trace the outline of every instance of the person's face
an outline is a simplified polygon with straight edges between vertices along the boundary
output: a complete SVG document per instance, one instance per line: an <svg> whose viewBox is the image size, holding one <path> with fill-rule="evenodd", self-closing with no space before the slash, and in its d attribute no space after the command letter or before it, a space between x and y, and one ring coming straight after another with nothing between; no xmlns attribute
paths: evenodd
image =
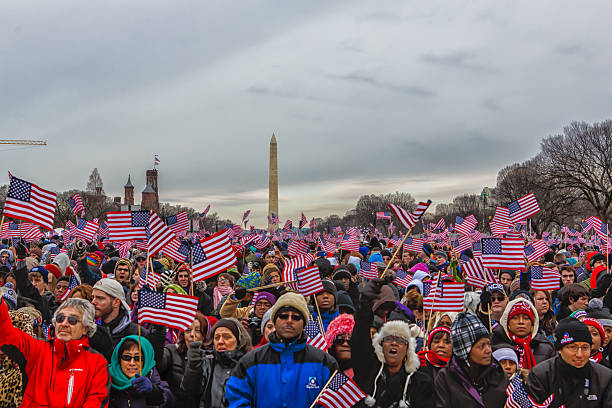
<svg viewBox="0 0 612 408"><path fill-rule="evenodd" d="M175 294L177 293L174 289L170 288L169 287L166 291L167 293L171 293Z"/></svg>
<svg viewBox="0 0 612 408"><path fill-rule="evenodd" d="M536 310L537 310L539 317L543 317L548 310L550 305L549 304L546 294L542 292L537 292L534 297L534 301Z"/></svg>
<svg viewBox="0 0 612 408"><path fill-rule="evenodd" d="M589 360L591 353L591 345L586 342L575 342L560 348L559 353L564 361L569 364L577 368L581 368L585 366Z"/></svg>
<svg viewBox="0 0 612 408"><path fill-rule="evenodd" d="M191 325L191 326L186 329L184 333L185 343L188 348L193 341L203 341L203 336L201 330L201 326L199 320L195 319Z"/></svg>
<svg viewBox="0 0 612 408"><path fill-rule="evenodd" d="M402 254L402 263L406 265L408 265L413 258L410 254L409 252L404 251Z"/></svg>
<svg viewBox="0 0 612 408"><path fill-rule="evenodd" d="M337 279L339 281L344 285L346 291L347 290L348 290L350 282L350 279L346 277L342 277Z"/></svg>
<svg viewBox="0 0 612 408"><path fill-rule="evenodd" d="M574 283L574 274L572 271L564 270L562 271L561 272L561 278L563 286L573 283Z"/></svg>
<svg viewBox="0 0 612 408"><path fill-rule="evenodd" d="M504 310L508 302L508 298L503 294L497 291L492 293L492 299L491 297L492 302L491 309L493 313L503 313Z"/></svg>
<svg viewBox="0 0 612 408"><path fill-rule="evenodd" d="M402 365L406 357L408 346L408 342L406 339L395 336L386 336L382 341L382 346L385 363L391 367L397 367Z"/></svg>
<svg viewBox="0 0 612 408"><path fill-rule="evenodd" d="M583 310L587 307L589 299L588 295L583 295L576 300L572 302L571 298L570 301L570 308L572 311L579 310Z"/></svg>
<svg viewBox="0 0 612 408"><path fill-rule="evenodd" d="M500 275L500 283L507 287L509 287L512 281L510 274L504 273Z"/></svg>
<svg viewBox="0 0 612 408"><path fill-rule="evenodd" d="M237 345L237 340L231 330L225 327L218 327L214 333L213 341L214 349L221 352L224 351L231 351L236 349Z"/></svg>
<svg viewBox="0 0 612 408"><path fill-rule="evenodd" d="M436 255L435 257L436 263L437 265L441 265L445 263L446 262L446 258L440 255Z"/></svg>
<svg viewBox="0 0 612 408"><path fill-rule="evenodd" d="M383 261L385 265L389 264L390 260L391 260L391 256L385 255L382 256L383 260Z"/></svg>
<svg viewBox="0 0 612 408"><path fill-rule="evenodd" d="M602 340L598 330L594 327L589 325L587 326L591 334L592 341L591 350L591 355L598 353L602 343Z"/></svg>
<svg viewBox="0 0 612 408"><path fill-rule="evenodd" d="M146 264L146 258L137 258L137 267L140 269L144 268Z"/></svg>
<svg viewBox="0 0 612 408"><path fill-rule="evenodd" d="M476 342L472 347L469 356L472 362L479 365L486 366L490 365L491 363L492 352L490 343L490 339L487 337L483 337Z"/></svg>
<svg viewBox="0 0 612 408"><path fill-rule="evenodd" d="M275 284L277 284L281 282L281 278L279 273L277 272L279 271L274 270L269 273L269 277L271 282Z"/></svg>
<svg viewBox="0 0 612 408"><path fill-rule="evenodd" d="M129 380L139 373L141 369L141 363L140 359L141 357L139 352L138 345L134 344L130 348L126 349L120 357L120 366L122 371ZM138 359L138 361L135 360Z"/></svg>
<svg viewBox="0 0 612 408"><path fill-rule="evenodd" d="M65 281L58 281L56 285L55 292L54 290L54 295L57 301L61 296L62 296L67 289L69 284L69 282Z"/></svg>
<svg viewBox="0 0 612 408"><path fill-rule="evenodd" d="M45 292L46 287L46 283L44 281L42 277L43 276L38 273L30 273L29 276L30 281L35 288L41 293Z"/></svg>
<svg viewBox="0 0 612 408"><path fill-rule="evenodd" d="M375 334L377 334L378 331L377 330L375 327L370 327L370 340L372 340Z"/></svg>
<svg viewBox="0 0 612 408"><path fill-rule="evenodd" d="M255 305L255 314L260 320L266 312L270 309L272 305L271 304L267 299L260 299Z"/></svg>
<svg viewBox="0 0 612 408"><path fill-rule="evenodd" d="M503 369L506 374L510 377L516 373L517 369L517 365L514 361L508 360L503 360L499 362Z"/></svg>
<svg viewBox="0 0 612 408"><path fill-rule="evenodd" d="M531 332L533 324L530 318L526 315L521 313L512 317L508 322L508 331L521 338L527 337Z"/></svg>
<svg viewBox="0 0 612 408"><path fill-rule="evenodd" d="M189 283L189 274L187 271L183 270L181 270L177 275L177 281L181 287L187 287Z"/></svg>
<svg viewBox="0 0 612 408"><path fill-rule="evenodd" d="M287 311L276 314L275 325L275 329L279 337L285 339L290 339L298 337L302 333L304 326L304 322L302 316L298 313L291 311Z"/></svg>
<svg viewBox="0 0 612 408"><path fill-rule="evenodd" d="M433 338L430 345L431 350L440 356L446 358L450 358L452 354L452 347L448 333L437 333Z"/></svg>
<svg viewBox="0 0 612 408"><path fill-rule="evenodd" d="M138 295L139 289L135 288L134 288L130 295L130 298L133 303L137 303L138 299Z"/></svg>
<svg viewBox="0 0 612 408"><path fill-rule="evenodd" d="M276 258L275 254L272 252L273 253L268 252L264 257L264 262L267 264L274 263Z"/></svg>
<svg viewBox="0 0 612 408"><path fill-rule="evenodd" d="M604 326L605 334L606 339L605 337L604 347L607 347L608 345L612 339L612 327L608 326Z"/></svg>
<svg viewBox="0 0 612 408"><path fill-rule="evenodd" d="M95 318L104 318L113 312L114 309L119 307L120 300L117 298L113 298L104 292L98 289L93 289L92 294L93 298L91 302L95 309Z"/></svg>
<svg viewBox="0 0 612 408"><path fill-rule="evenodd" d="M219 278L217 281L217 286L222 287L222 286L227 287L231 287L231 282L225 277L219 277Z"/></svg>
<svg viewBox="0 0 612 408"><path fill-rule="evenodd" d="M337 360L343 361L347 361L351 359L351 355L350 338L351 338L350 334L345 333L339 335L335 338L332 346L334 351L334 354Z"/></svg>
<svg viewBox="0 0 612 408"><path fill-rule="evenodd" d="M16 281L13 276L6 276L5 280L5 284L9 282L13 283L13 287L17 287Z"/></svg>
<svg viewBox="0 0 612 408"><path fill-rule="evenodd" d="M4 254L0 256L0 259L3 264L5 264L9 261L10 257L8 254Z"/></svg>
<svg viewBox="0 0 612 408"><path fill-rule="evenodd" d="M268 340L269 342L269 335L276 330L273 322L270 320L269 320L264 327L264 331L263 335L267 342Z"/></svg>
<svg viewBox="0 0 612 408"><path fill-rule="evenodd" d="M331 310L334 306L334 295L326 291L321 291L323 292L320 292L315 295L317 304L321 310L326 310L324 311Z"/></svg>
<svg viewBox="0 0 612 408"><path fill-rule="evenodd" d="M597 260L599 261L594 262L592 268L593 271L597 266L604 265L605 265L605 261L601 260Z"/></svg>
<svg viewBox="0 0 612 408"><path fill-rule="evenodd" d="M128 266L124 264L121 264L116 267L115 272L115 278L120 282L124 282L128 280L129 278L129 270Z"/></svg>
<svg viewBox="0 0 612 408"><path fill-rule="evenodd" d="M445 315L439 320L438 325L438 326L442 326L445 327L450 328L452 324L452 322L449 316Z"/></svg>
<svg viewBox="0 0 612 408"><path fill-rule="evenodd" d="M71 307L67 307L60 310L56 316L56 322L55 329L56 337L61 340L67 341L75 339L79 339L84 336L87 332L86 328L82 325L82 313L76 309Z"/></svg>

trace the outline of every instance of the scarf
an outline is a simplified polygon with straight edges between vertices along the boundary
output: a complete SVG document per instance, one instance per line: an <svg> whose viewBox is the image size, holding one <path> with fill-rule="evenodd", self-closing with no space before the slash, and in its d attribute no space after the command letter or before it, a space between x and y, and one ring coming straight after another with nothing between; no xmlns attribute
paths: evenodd
<svg viewBox="0 0 612 408"><path fill-rule="evenodd" d="M215 310L223 297L223 296L228 295L234 292L233 288L229 286L215 286L213 290L213 306Z"/></svg>
<svg viewBox="0 0 612 408"><path fill-rule="evenodd" d="M113 352L109 366L109 371L111 378L111 387L120 390L124 390L132 386L132 379L128 378L123 372L120 365L120 356L118 355L118 351L122 343L127 339L131 339L138 342L139 337L136 335L131 335L125 337L118 343ZM140 338L142 354L145 360L142 369L142 375L146 377L155 365L154 352L152 345L144 336Z"/></svg>
<svg viewBox="0 0 612 408"><path fill-rule="evenodd" d="M591 356L590 359L592 362L599 363L602 361L603 357L602 349L600 349L597 353Z"/></svg>
<svg viewBox="0 0 612 408"><path fill-rule="evenodd" d="M509 337L516 346L520 354L519 365L520 368L530 369L536 365L535 357L529 343L530 343L532 337L531 333L527 338L520 338L516 336L512 333L509 333Z"/></svg>
<svg viewBox="0 0 612 408"><path fill-rule="evenodd" d="M431 350L422 350L417 353L420 363L420 367L426 366L427 361L434 366L441 368L446 366L450 358L446 358L442 357L433 351Z"/></svg>

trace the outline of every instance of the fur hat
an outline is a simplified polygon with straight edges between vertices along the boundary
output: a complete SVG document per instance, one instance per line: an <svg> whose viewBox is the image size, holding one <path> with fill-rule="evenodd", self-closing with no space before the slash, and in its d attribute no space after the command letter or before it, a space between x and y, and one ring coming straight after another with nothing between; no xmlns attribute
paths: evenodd
<svg viewBox="0 0 612 408"><path fill-rule="evenodd" d="M355 323L354 317L349 314L341 314L330 322L325 334L325 340L327 345L326 350L330 349L334 341L339 335L344 334L352 334Z"/></svg>
<svg viewBox="0 0 612 408"><path fill-rule="evenodd" d="M290 307L295 309L301 314L304 319L305 325L308 321L310 315L306 300L302 294L291 292L287 292L278 298L276 302L272 308L271 317L272 321L275 322L277 313L281 309L286 307Z"/></svg>

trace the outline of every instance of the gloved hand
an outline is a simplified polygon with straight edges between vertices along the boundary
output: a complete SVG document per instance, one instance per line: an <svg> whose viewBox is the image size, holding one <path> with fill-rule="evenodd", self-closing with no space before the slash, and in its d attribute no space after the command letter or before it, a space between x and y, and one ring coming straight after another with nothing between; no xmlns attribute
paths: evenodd
<svg viewBox="0 0 612 408"><path fill-rule="evenodd" d="M153 385L149 379L150 378L148 378L144 376L140 376L137 374L131 381L132 387L139 393L147 393L152 391L153 389Z"/></svg>
<svg viewBox="0 0 612 408"><path fill-rule="evenodd" d="M74 244L74 249L77 256L77 258L81 258L86 254L87 250L86 245L84 241L78 238Z"/></svg>
<svg viewBox="0 0 612 408"><path fill-rule="evenodd" d="M376 278L369 281L365 286L361 294L362 299L367 303L372 302L380 296L382 286L387 283L385 279Z"/></svg>
<svg viewBox="0 0 612 408"><path fill-rule="evenodd" d="M26 246L21 242L17 242L15 247L17 258L22 260L26 258L28 254L28 252Z"/></svg>
<svg viewBox="0 0 612 408"><path fill-rule="evenodd" d="M198 363L204 359L205 354L203 349L201 348L202 342L198 341L197 341L190 343L189 347L187 351L187 355L188 361L190 364L194 364Z"/></svg>
<svg viewBox="0 0 612 408"><path fill-rule="evenodd" d="M488 313L489 310L492 303L492 297L491 292L485 289L483 289L480 296L480 303L481 311L484 313Z"/></svg>
<svg viewBox="0 0 612 408"><path fill-rule="evenodd" d="M247 289L242 287L239 287L235 290L234 295L235 299L238 300L242 300L246 297L247 293Z"/></svg>

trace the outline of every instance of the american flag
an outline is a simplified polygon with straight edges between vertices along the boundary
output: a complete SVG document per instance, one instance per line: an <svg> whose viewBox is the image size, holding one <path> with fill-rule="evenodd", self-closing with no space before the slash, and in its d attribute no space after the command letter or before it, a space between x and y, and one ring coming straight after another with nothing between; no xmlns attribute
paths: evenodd
<svg viewBox="0 0 612 408"><path fill-rule="evenodd" d="M40 188L37 185L15 177L9 172L10 182L4 206L3 216L5 216L26 221L30 221L48 230L53 230L53 225L55 213L57 197L56 193Z"/></svg>
<svg viewBox="0 0 612 408"><path fill-rule="evenodd" d="M376 218L379 219L387 220L391 220L391 213L389 212L376 212Z"/></svg>
<svg viewBox="0 0 612 408"><path fill-rule="evenodd" d="M236 264L237 260L232 248L229 238L225 229L202 240L198 243L192 246L193 260L193 282L202 281L226 270Z"/></svg>
<svg viewBox="0 0 612 408"><path fill-rule="evenodd" d="M210 203L200 215L200 218L203 222L206 217L207 213L209 212L211 204L210 206Z"/></svg>
<svg viewBox="0 0 612 408"><path fill-rule="evenodd" d="M242 228L238 225L232 224L228 224L224 227L227 232L227 234L230 239L233 237L237 237L241 236L243 232Z"/></svg>
<svg viewBox="0 0 612 408"><path fill-rule="evenodd" d="M439 230L443 230L446 229L445 219L444 218L440 218L436 224L434 225L432 229L435 231Z"/></svg>
<svg viewBox="0 0 612 408"><path fill-rule="evenodd" d="M490 223L491 233L495 235L502 235L508 232L513 226L513 224L510 220L509 212L508 208L504 207L497 207L493 218Z"/></svg>
<svg viewBox="0 0 612 408"><path fill-rule="evenodd" d="M78 281L74 275L70 275L69 282L69 284L67 288L63 294L61 295L59 300L62 302L67 299L71 291L79 285Z"/></svg>
<svg viewBox="0 0 612 408"><path fill-rule="evenodd" d="M293 257L307 254L308 253L310 248L309 244L303 241L296 240L292 240L288 246L287 251L288 249L288 254Z"/></svg>
<svg viewBox="0 0 612 408"><path fill-rule="evenodd" d="M121 211L117 212L107 212L109 235L110 240L114 242L119 242L131 240L142 240L147 239L147 231L149 223L149 211Z"/></svg>
<svg viewBox="0 0 612 408"><path fill-rule="evenodd" d="M137 241L134 241L133 243L134 247L142 251L147 252L148 250L148 240L141 240Z"/></svg>
<svg viewBox="0 0 612 408"><path fill-rule="evenodd" d="M404 251L408 250L409 251L417 252L422 252L423 248L424 240L420 238L411 237L407 237L405 241L404 242Z"/></svg>
<svg viewBox="0 0 612 408"><path fill-rule="evenodd" d="M472 249L472 242L469 236L461 235L458 239L456 243L455 248L453 249L455 253L460 253L468 249Z"/></svg>
<svg viewBox="0 0 612 408"><path fill-rule="evenodd" d="M131 241L127 241L123 243L118 247L119 254L121 258L128 258L130 253L130 250L132 246L132 242Z"/></svg>
<svg viewBox="0 0 612 408"><path fill-rule="evenodd" d="M477 224L477 220L472 214L465 218L465 219L457 215L454 228L456 232L467 236L470 235L475 228Z"/></svg>
<svg viewBox="0 0 612 408"><path fill-rule="evenodd" d="M509 215L510 219L513 223L517 223L528 218L533 215L538 213L541 210L533 193L529 193L508 205Z"/></svg>
<svg viewBox="0 0 612 408"><path fill-rule="evenodd" d="M75 215L83 217L85 212L85 210L82 199L79 193L76 193L68 199L68 203L72 210Z"/></svg>
<svg viewBox="0 0 612 408"><path fill-rule="evenodd" d="M301 215L301 219L299 223L299 228L301 229L309 222L303 212Z"/></svg>
<svg viewBox="0 0 612 408"><path fill-rule="evenodd" d="M98 223L90 222L84 219L77 217L77 224L74 229L71 229L71 235L77 237L92 241L96 235L98 230Z"/></svg>
<svg viewBox="0 0 612 408"><path fill-rule="evenodd" d="M341 373L336 373L331 381L319 397L318 402L321 405L327 408L349 408L354 406L366 396L366 395L357 385L352 379Z"/></svg>
<svg viewBox="0 0 612 408"><path fill-rule="evenodd" d="M465 287L464 283L460 283L440 280L437 286L431 288L430 292L423 300L423 306L424 310L444 311L459 312L463 310L463 306Z"/></svg>
<svg viewBox="0 0 612 408"><path fill-rule="evenodd" d="M594 228L600 228L600 227L602 223L601 219L595 216L591 216L589 217L583 221L581 225L583 229L583 233L585 233Z"/></svg>
<svg viewBox="0 0 612 408"><path fill-rule="evenodd" d="M275 224L279 224L280 222L279 217L278 219L278 214L276 214L272 212L270 215L271 223Z"/></svg>
<svg viewBox="0 0 612 408"><path fill-rule="evenodd" d="M393 282L394 283L406 289L408 285L409 285L413 278L412 275L407 274L406 272L401 269L395 269L396 277Z"/></svg>
<svg viewBox="0 0 612 408"><path fill-rule="evenodd" d="M64 245L68 245L71 241L72 240L70 232L66 229L64 229L61 236Z"/></svg>
<svg viewBox="0 0 612 408"><path fill-rule="evenodd" d="M32 225L29 230L26 231L22 236L25 241L29 242L41 239L45 235L41 232L40 227L39 227L35 225Z"/></svg>
<svg viewBox="0 0 612 408"><path fill-rule="evenodd" d="M262 235L256 240L254 246L258 249L263 249L268 247L271 245L271 241L269 237L266 235Z"/></svg>
<svg viewBox="0 0 612 408"><path fill-rule="evenodd" d="M307 344L322 350L326 350L326 343L324 334L321 333L321 329L316 321L310 318L308 322L304 327L304 331L307 337Z"/></svg>
<svg viewBox="0 0 612 408"><path fill-rule="evenodd" d="M148 290L140 290L138 293L138 323L141 324L147 322L162 325L180 330L184 330L190 327L195 318L199 299L199 297L183 295L172 293L158 293Z"/></svg>
<svg viewBox="0 0 612 408"><path fill-rule="evenodd" d="M496 277L492 270L484 267L483 263L481 258L477 257L477 258L472 259L462 265L462 267L465 273L467 282L474 287L481 288L485 286L490 283L497 283Z"/></svg>
<svg viewBox="0 0 612 408"><path fill-rule="evenodd" d="M298 289L301 294L306 297L320 292L324 290L319 272L318 266L314 265L306 268L296 268L295 272L298 282Z"/></svg>
<svg viewBox="0 0 612 408"><path fill-rule="evenodd" d="M284 262L283 269L283 282L290 282L296 280L295 269L299 268L306 267L314 261L314 254L309 253L307 254L298 256ZM297 290L297 285L294 283L286 285L288 286L296 290Z"/></svg>
<svg viewBox="0 0 612 408"><path fill-rule="evenodd" d="M550 249L543 240L538 240L533 242L524 248L524 252L527 259L529 263L533 263L537 261L542 256L550 251Z"/></svg>
<svg viewBox="0 0 612 408"><path fill-rule="evenodd" d="M148 247L147 249L150 255L154 255L161 251L166 255L178 262L184 262L186 258L185 254L178 251L181 246L180 241L175 237L175 232L171 231L171 227L164 224L157 214L153 212L150 216L149 221L149 229L150 235L148 241Z"/></svg>
<svg viewBox="0 0 612 408"><path fill-rule="evenodd" d="M142 289L146 285L154 291L161 280L161 276L153 271L149 271L147 268L143 268L137 287L138 289Z"/></svg>
<svg viewBox="0 0 612 408"><path fill-rule="evenodd" d="M184 234L189 228L189 222L188 217L186 211L181 211L175 215L166 217L166 223L169 229L175 233L175 234L180 235Z"/></svg>
<svg viewBox="0 0 612 408"><path fill-rule="evenodd" d="M359 240L357 236L344 234L344 235L340 244L340 248L343 250L350 251L359 251Z"/></svg>
<svg viewBox="0 0 612 408"><path fill-rule="evenodd" d="M319 245L325 252L332 253L336 251L336 244L328 240L325 240L321 238L319 240Z"/></svg>
<svg viewBox="0 0 612 408"><path fill-rule="evenodd" d="M240 246L243 248L247 246L257 240L260 237L256 234L248 234L250 235L241 237L240 242Z"/></svg>
<svg viewBox="0 0 612 408"><path fill-rule="evenodd" d="M517 269L524 267L524 263L523 240L519 237L512 237L498 238L488 237L481 239L482 251L483 265L488 268Z"/></svg>
<svg viewBox="0 0 612 408"><path fill-rule="evenodd" d="M350 226L346 229L346 234L355 236L359 237L361 233L360 229L356 227Z"/></svg>
<svg viewBox="0 0 612 408"><path fill-rule="evenodd" d="M106 221L101 221L99 225L99 233L98 231L99 236L104 237L108 237L109 232L108 227L108 225Z"/></svg>
<svg viewBox="0 0 612 408"><path fill-rule="evenodd" d="M607 240L608 233L608 229L607 224L601 223L600 225L595 228L595 231L598 236L602 239L605 240Z"/></svg>
<svg viewBox="0 0 612 408"><path fill-rule="evenodd" d="M531 266L531 290L556 290L560 288L560 274L556 270L540 266Z"/></svg>
<svg viewBox="0 0 612 408"><path fill-rule="evenodd" d="M292 230L292 222L291 220L287 220L283 228L283 230L287 232L291 232Z"/></svg>
<svg viewBox="0 0 612 408"><path fill-rule="evenodd" d="M360 265L360 269L359 273L363 278L368 279L372 279L377 278L379 277L378 270L376 263L372 262L361 261Z"/></svg>
<svg viewBox="0 0 612 408"><path fill-rule="evenodd" d="M506 405L507 408L548 408L554 399L554 393L541 404L536 403L528 394L523 385L520 375L514 375L506 391L507 398Z"/></svg>
<svg viewBox="0 0 612 408"><path fill-rule="evenodd" d="M482 248L481 241L479 240L477 241L472 243L472 253L474 257L481 257L482 255Z"/></svg>
<svg viewBox="0 0 612 408"><path fill-rule="evenodd" d="M21 237L33 227L35 227L35 225L31 223L21 223L21 224L14 222L6 222L2 224L2 228L0 234L0 238L6 239L7 238Z"/></svg>
<svg viewBox="0 0 612 408"><path fill-rule="evenodd" d="M411 229L414 227L421 217L431 204L431 199L426 202L420 202L416 208L413 212L409 212L402 208L394 204L389 204L389 207L406 228Z"/></svg>
<svg viewBox="0 0 612 408"><path fill-rule="evenodd" d="M249 215L250 215L251 211L252 210L248 210L244 212L242 220L242 222L243 224Z"/></svg>

